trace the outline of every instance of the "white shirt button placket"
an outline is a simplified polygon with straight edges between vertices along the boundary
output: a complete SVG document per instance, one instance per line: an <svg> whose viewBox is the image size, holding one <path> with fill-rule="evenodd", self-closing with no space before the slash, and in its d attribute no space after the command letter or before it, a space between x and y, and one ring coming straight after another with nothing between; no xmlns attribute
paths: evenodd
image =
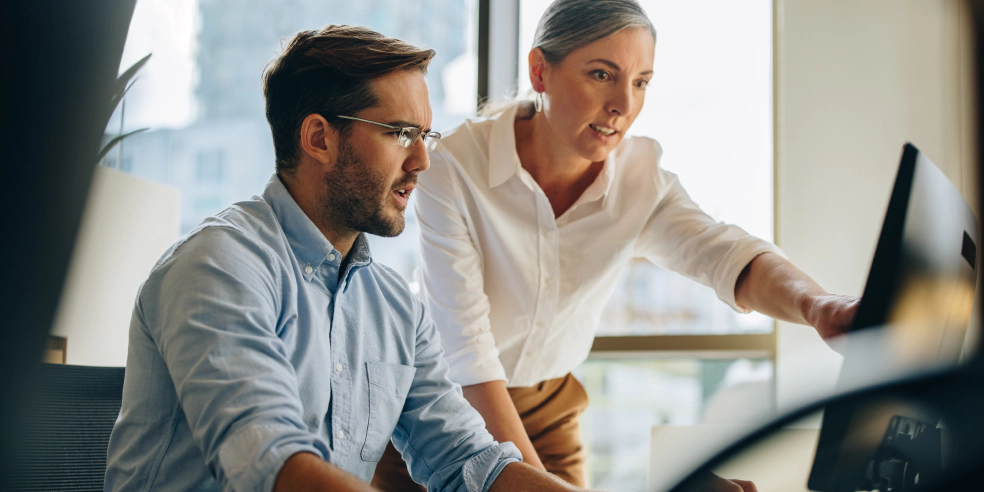
<svg viewBox="0 0 984 492"><path fill-rule="evenodd" d="M541 276L541 284L535 308L533 314L533 329L527 343L527 349L524 354L527 360L522 365L522 372L531 374L539 371L537 354L538 350L550 350L545 346L556 309L558 292L557 283L559 272L559 244L553 210L545 195L540 195L538 202L538 232L540 236L538 251Z"/></svg>

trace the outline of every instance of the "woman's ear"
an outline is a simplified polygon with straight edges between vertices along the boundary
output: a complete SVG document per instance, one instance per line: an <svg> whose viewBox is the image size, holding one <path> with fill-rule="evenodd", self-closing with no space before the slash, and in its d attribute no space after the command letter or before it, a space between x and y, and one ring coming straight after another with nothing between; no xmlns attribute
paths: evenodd
<svg viewBox="0 0 984 492"><path fill-rule="evenodd" d="M543 75L547 64L541 48L533 48L529 54L529 75L532 87L537 93L544 92L545 88Z"/></svg>
<svg viewBox="0 0 984 492"><path fill-rule="evenodd" d="M324 165L332 163L335 158L339 135L336 129L329 124L325 118L318 114L309 114L302 122L300 130L300 145L303 154Z"/></svg>

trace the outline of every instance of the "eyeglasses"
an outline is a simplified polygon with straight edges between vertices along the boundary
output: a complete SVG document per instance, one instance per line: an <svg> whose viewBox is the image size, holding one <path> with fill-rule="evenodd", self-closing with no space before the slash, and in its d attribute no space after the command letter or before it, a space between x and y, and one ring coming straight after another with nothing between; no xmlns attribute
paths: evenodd
<svg viewBox="0 0 984 492"><path fill-rule="evenodd" d="M403 147L407 148L416 143L418 137L423 139L426 149L430 151L434 151L442 135L437 132L426 132L419 128L415 127L399 127L387 124L369 120L341 115L335 115L339 118L363 122L372 124L399 131L398 138L398 143Z"/></svg>

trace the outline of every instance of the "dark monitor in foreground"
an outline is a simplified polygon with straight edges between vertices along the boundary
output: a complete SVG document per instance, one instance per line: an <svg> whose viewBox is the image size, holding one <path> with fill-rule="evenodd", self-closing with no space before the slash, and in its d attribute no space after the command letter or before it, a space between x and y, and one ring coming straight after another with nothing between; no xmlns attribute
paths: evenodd
<svg viewBox="0 0 984 492"><path fill-rule="evenodd" d="M845 390L908 370L955 364L960 357L973 306L977 274L979 235L978 222L970 207L946 176L915 146L906 144L862 299L847 344L839 386ZM848 402L827 406L808 485L814 491L887 490L907 490L921 478L924 482L939 472L940 433L937 427L939 415L909 406L870 408ZM872 427L871 416L878 414L878 423Z"/></svg>

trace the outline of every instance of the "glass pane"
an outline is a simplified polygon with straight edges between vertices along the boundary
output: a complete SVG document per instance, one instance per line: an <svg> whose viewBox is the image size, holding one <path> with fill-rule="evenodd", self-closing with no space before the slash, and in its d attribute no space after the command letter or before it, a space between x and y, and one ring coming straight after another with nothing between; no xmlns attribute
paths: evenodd
<svg viewBox="0 0 984 492"><path fill-rule="evenodd" d="M768 333L773 329L772 319L756 312L741 315L719 299L713 290L703 285L642 259L636 259L622 275L602 316L597 332L599 336L632 335L737 334Z"/></svg>
<svg viewBox="0 0 984 492"><path fill-rule="evenodd" d="M183 233L230 204L260 193L274 170L274 153L261 90L261 75L265 65L281 51L281 46L301 29L317 29L327 24L358 24L436 51L427 76L433 112L433 128L438 131L448 130L476 112L477 81L477 0L433 0L424 9L420 4L394 0L290 0L138 0L120 71L149 53L153 53L109 127L116 133L147 127L151 130L131 137L106 157L102 164L180 189L182 198L181 223ZM409 278L417 259L416 221L409 206L407 213L408 230L400 238L385 240L371 237L375 256Z"/></svg>
<svg viewBox="0 0 984 492"><path fill-rule="evenodd" d="M588 451L589 482L592 488L611 490L645 490L649 465L651 428L657 425L691 425L699 423L745 423L771 413L773 406L773 365L768 359L683 359L607 360L588 360L574 372L589 393L590 405L581 418L582 436Z"/></svg>
<svg viewBox="0 0 984 492"><path fill-rule="evenodd" d="M748 232L767 240L773 240L772 5L770 0L735 2L731 0L640 0L656 28L658 38L653 79L647 90L647 101L630 133L658 139L664 150L662 166L678 175L693 199L717 220L737 224ZM694 282L641 261L626 271L599 328L599 334L694 334L770 332L772 321L762 316L738 315L718 301L714 293ZM528 57L537 23L551 0L521 0L519 93L529 90Z"/></svg>

